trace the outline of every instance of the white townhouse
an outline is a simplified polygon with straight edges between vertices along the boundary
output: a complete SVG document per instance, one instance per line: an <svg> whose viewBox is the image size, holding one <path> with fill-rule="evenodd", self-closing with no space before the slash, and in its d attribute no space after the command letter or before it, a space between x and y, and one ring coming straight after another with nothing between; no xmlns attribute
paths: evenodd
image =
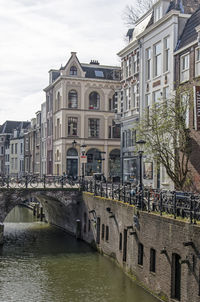
<svg viewBox="0 0 200 302"><path fill-rule="evenodd" d="M175 78L174 76L176 67L174 64L174 51L182 33L185 25L192 12L200 4L195 1L180 1L159 0L152 8L150 21L145 30L137 36L141 46L140 53L141 57L140 64L141 69L139 83L140 81L140 114L142 115L146 109L151 107L155 103L163 100L172 98L174 94L174 84ZM144 158L144 176L148 175L144 181L144 185L150 185L155 188L160 188L173 189L173 184L166 172L165 168L149 156L149 157ZM151 169L153 173L149 173ZM149 171L145 171L146 168Z"/></svg>

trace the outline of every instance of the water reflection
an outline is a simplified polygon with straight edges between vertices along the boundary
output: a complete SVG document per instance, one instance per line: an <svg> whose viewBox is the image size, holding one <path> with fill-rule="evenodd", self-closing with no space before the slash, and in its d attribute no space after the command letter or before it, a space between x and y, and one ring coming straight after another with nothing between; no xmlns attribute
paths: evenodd
<svg viewBox="0 0 200 302"><path fill-rule="evenodd" d="M32 212L24 208L15 208L14 212L9 215L5 224L5 243L0 258L0 301L7 302L89 302L156 302L157 300L135 284L113 263L106 258L96 253L88 246L81 241L77 241L71 236L56 228L44 223L31 221L32 217Z"/></svg>

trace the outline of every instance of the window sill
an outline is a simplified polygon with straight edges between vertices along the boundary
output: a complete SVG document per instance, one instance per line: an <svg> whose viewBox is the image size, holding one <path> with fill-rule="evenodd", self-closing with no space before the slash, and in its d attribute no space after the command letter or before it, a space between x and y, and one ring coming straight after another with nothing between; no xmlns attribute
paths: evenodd
<svg viewBox="0 0 200 302"><path fill-rule="evenodd" d="M160 79L161 77L161 75L157 75L159 76L154 76L152 79L152 81L155 81Z"/></svg>
<svg viewBox="0 0 200 302"><path fill-rule="evenodd" d="M180 84L183 84L189 82L189 79L185 79L187 80L180 81Z"/></svg>
<svg viewBox="0 0 200 302"><path fill-rule="evenodd" d="M97 138L101 138L98 136L88 136L88 138L92 138L96 139Z"/></svg>

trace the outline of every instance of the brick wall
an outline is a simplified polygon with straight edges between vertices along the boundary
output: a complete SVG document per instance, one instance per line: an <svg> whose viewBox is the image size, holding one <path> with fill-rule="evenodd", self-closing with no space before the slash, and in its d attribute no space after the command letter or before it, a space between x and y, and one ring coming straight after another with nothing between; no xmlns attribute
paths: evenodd
<svg viewBox="0 0 200 302"><path fill-rule="evenodd" d="M190 170L189 174L190 182L186 187L185 189L187 190L200 192L200 159L199 161L200 153L200 131L196 131L194 128L194 100L192 95L191 104L191 105L189 117L189 123L191 139L191 144L192 152L190 157L189 166L189 170ZM180 80L180 57L185 54L189 52L190 54L190 78L188 82L181 84L180 83L180 87L188 87L189 90L193 91L193 88L195 85L200 86L200 79L196 78L195 77L195 49L197 45L198 44L186 49L180 53L175 56L175 88L179 86Z"/></svg>
<svg viewBox="0 0 200 302"><path fill-rule="evenodd" d="M100 218L100 243L97 245L100 251L116 259L116 260L125 271L130 272L146 287L161 297L165 297L165 301L172 301L171 296L172 253L179 254L181 263L181 296L180 301L185 302L191 301L194 302L199 301L199 278L200 262L199 258L200 246L200 227L197 225L191 225L185 222L163 217L150 213L138 211L132 206L111 200L93 196L92 194L84 193L83 196L84 202L82 215L81 219L82 223L82 231L84 228L84 215L87 216L87 222L85 228L85 232L82 232L82 239L90 243L97 239L97 218ZM156 249L156 272L150 272L150 248ZM143 244L144 250L143 265L138 265L138 248L139 242ZM124 257L124 230L127 231L127 248L126 261L123 261ZM105 237L105 233L102 240L102 225L104 224L106 234L106 225L109 229L109 237L107 241ZM120 233L122 234L122 250L119 249ZM91 229L88 233L88 221L91 220ZM190 245L184 246L185 242L193 242L194 246Z"/></svg>

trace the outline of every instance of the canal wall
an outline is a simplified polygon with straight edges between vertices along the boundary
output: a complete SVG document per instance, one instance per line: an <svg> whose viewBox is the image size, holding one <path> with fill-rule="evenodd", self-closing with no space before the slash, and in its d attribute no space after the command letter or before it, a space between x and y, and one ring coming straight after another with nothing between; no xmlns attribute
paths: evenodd
<svg viewBox="0 0 200 302"><path fill-rule="evenodd" d="M0 197L0 221L2 224L6 216L12 208L27 199L27 196L35 197L42 203L47 221L63 229L97 248L102 253L111 257L128 273L139 283L158 296L164 301L196 302L200 300L200 224L191 224L185 220L180 220L167 216L161 216L158 214L140 211L134 206L122 202L96 196L91 193L83 192L76 190L43 190L25 191L14 190L2 192ZM1 238L3 235L3 227L0 231Z"/></svg>
<svg viewBox="0 0 200 302"><path fill-rule="evenodd" d="M129 273L142 285L157 295L165 301L171 301L194 302L199 301L200 297L200 226L168 217L165 217L150 213L139 211L133 206L116 201L100 197L96 197L89 193L83 193L83 208L80 219L82 224L82 239L91 244L95 239L99 251L115 259L120 266L128 273Z"/></svg>
<svg viewBox="0 0 200 302"><path fill-rule="evenodd" d="M61 228L65 230L72 235L76 235L77 229L76 223L81 216L81 210L83 202L82 193L78 190L54 190L56 191L50 190L52 191L47 191L35 193L34 195L42 205L45 214L45 218L49 223Z"/></svg>

